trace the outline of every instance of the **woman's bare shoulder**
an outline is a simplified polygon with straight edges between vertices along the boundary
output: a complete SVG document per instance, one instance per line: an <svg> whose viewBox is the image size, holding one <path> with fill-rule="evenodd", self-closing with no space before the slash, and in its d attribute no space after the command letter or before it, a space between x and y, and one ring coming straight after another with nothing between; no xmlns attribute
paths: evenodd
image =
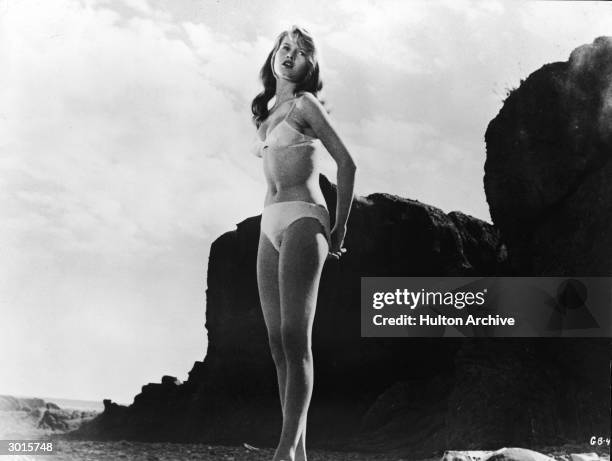
<svg viewBox="0 0 612 461"><path fill-rule="evenodd" d="M312 104L321 105L321 103L317 97L312 93L307 91L304 91L297 94L297 104L301 103L302 105L307 104Z"/></svg>
<svg viewBox="0 0 612 461"><path fill-rule="evenodd" d="M327 114L322 104L318 98L313 94L309 92L303 92L299 94L296 105L302 115L307 119Z"/></svg>

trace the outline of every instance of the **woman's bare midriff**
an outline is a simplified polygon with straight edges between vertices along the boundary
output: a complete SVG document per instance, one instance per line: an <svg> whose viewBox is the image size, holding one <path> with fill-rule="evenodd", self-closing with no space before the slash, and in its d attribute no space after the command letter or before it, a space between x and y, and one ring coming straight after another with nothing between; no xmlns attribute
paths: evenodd
<svg viewBox="0 0 612 461"><path fill-rule="evenodd" d="M325 200L319 186L319 174L316 162L316 151L311 145L276 149L266 151L263 155L263 164L266 181L268 186L264 206L279 202L292 201L303 201L318 204L327 208Z"/></svg>

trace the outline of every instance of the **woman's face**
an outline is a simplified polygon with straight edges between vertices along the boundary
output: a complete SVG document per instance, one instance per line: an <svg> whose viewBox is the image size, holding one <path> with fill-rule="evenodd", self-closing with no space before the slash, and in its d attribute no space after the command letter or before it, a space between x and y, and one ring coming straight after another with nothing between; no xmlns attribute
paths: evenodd
<svg viewBox="0 0 612 461"><path fill-rule="evenodd" d="M283 38L275 55L273 64L275 73L277 77L295 82L299 82L303 80L309 68L309 65L306 53L299 45L295 37L288 35Z"/></svg>

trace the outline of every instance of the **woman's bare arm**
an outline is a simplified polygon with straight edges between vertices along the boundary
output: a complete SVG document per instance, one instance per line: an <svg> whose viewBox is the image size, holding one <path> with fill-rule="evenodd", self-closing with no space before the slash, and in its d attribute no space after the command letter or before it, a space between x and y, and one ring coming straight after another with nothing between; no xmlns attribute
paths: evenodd
<svg viewBox="0 0 612 461"><path fill-rule="evenodd" d="M337 165L337 200L335 225L333 231L337 236L337 240L331 243L336 247L329 250L333 253L340 252L346 231L346 225L352 202L356 167L355 163L348 150L338 135L331 122L326 111L316 97L306 92L300 101L303 117L335 161Z"/></svg>

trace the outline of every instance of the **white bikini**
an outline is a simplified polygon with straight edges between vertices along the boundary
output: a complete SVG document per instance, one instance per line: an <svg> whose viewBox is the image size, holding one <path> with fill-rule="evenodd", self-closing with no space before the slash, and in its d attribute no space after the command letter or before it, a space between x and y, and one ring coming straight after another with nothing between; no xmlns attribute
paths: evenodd
<svg viewBox="0 0 612 461"><path fill-rule="evenodd" d="M330 230L330 219L328 211L324 205L302 201L285 201L270 204L263 209L261 224L261 232L268 237L275 249L280 252L280 248L284 232L296 220L304 218L315 218L321 223L328 243L331 247ZM278 149L287 149L302 146L310 146L315 142L316 138L303 134L288 123L287 119L293 110L297 101L297 97L284 119L266 134L266 139L262 141L258 138L255 144L253 153L258 157L262 157L264 152L269 154Z"/></svg>

